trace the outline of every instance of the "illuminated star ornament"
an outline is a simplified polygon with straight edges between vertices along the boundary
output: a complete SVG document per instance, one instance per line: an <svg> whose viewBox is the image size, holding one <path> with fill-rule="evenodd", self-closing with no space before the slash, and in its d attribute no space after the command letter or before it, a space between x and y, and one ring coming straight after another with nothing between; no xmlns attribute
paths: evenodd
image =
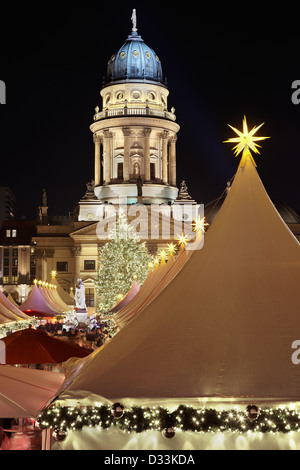
<svg viewBox="0 0 300 470"><path fill-rule="evenodd" d="M261 137L255 136L256 132L261 128L264 123L260 124L258 127L254 126L252 130L248 131L247 121L246 120L246 116L244 116L243 123L243 132L242 132L235 128L230 125L229 126L239 137L234 137L229 139L223 142L232 143L237 143L237 145L233 147L234 152L236 157L243 151L241 162L241 166L243 166L248 158L250 158L255 166L256 168L256 164L251 154L250 149L255 153L258 154L260 153L256 147L262 147L255 142L260 141L270 138L268 137Z"/></svg>
<svg viewBox="0 0 300 470"><path fill-rule="evenodd" d="M188 245L186 244L191 240L187 237L188 236L183 233L180 237L180 235L177 235L178 241L178 245L184 246Z"/></svg>
<svg viewBox="0 0 300 470"><path fill-rule="evenodd" d="M201 218L200 216L194 220L193 223L193 231L198 232L202 232L203 235L205 231L205 226L208 226L209 224L205 222L205 217Z"/></svg>
<svg viewBox="0 0 300 470"><path fill-rule="evenodd" d="M167 245L168 249L167 247L168 252L170 255L174 255L176 251L176 245L172 243L171 243Z"/></svg>

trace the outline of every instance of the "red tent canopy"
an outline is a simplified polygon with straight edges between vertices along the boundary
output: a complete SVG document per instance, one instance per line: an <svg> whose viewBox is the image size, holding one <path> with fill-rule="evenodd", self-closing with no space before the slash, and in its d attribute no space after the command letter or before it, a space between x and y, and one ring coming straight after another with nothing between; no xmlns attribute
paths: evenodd
<svg viewBox="0 0 300 470"><path fill-rule="evenodd" d="M64 362L72 357L81 358L85 357L90 354L90 351L77 345L52 337L42 330L36 330L32 328L18 331L2 339L6 347L6 364L23 364L60 363Z"/></svg>

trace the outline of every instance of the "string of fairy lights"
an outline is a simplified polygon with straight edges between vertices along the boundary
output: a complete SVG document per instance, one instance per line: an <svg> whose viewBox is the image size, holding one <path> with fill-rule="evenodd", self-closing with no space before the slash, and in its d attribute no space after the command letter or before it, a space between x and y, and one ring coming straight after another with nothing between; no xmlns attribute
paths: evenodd
<svg viewBox="0 0 300 470"><path fill-rule="evenodd" d="M54 284L50 283L46 281L43 281L38 279L34 279L33 284L38 286L41 287L41 286L46 288L53 289L57 289L57 286Z"/></svg>
<svg viewBox="0 0 300 470"><path fill-rule="evenodd" d="M300 430L300 413L293 404L289 407L279 407L259 408L254 404L249 404L244 410L237 407L224 410L204 407L198 408L188 405L179 405L173 412L163 407L154 407L134 406L128 409L121 403L115 403L111 406L104 405L100 406L83 405L79 403L75 406L63 406L58 402L54 402L38 416L38 424L41 429L52 429L54 438L59 441L66 439L68 432L81 430L86 427L90 428L105 429L115 428L125 433L139 433L153 431L161 432L165 438L170 439L181 432L210 433L228 432L243 434L260 433L258 434L292 433ZM156 258L149 264L149 268L153 268L166 260L169 255L174 256L179 245L185 247L190 240L183 234L178 240L178 245L170 244L165 250L161 250ZM203 218L195 222L195 231L200 230L204 233L206 223Z"/></svg>
<svg viewBox="0 0 300 470"><path fill-rule="evenodd" d="M117 428L125 433L155 431L162 432L166 438L172 438L179 432L212 433L228 431L241 434L248 433L288 433L300 431L300 412L293 407L287 408L282 407L266 408L259 408L255 405L249 405L244 409L235 408L224 410L203 407L199 408L183 405L172 411L162 407L138 407L126 408L120 403L116 403L111 406L79 406L68 407L54 404L42 412L38 419L38 423L41 429L51 428L55 436L64 439L69 431L79 431L85 427L103 429Z"/></svg>
<svg viewBox="0 0 300 470"><path fill-rule="evenodd" d="M37 420L40 427L53 429L55 438L59 440L65 440L68 431L80 430L86 427L104 429L117 428L125 433L155 431L162 432L166 438L172 438L178 433L184 432L205 433L215 433L228 431L232 433L248 434L255 433L288 433L300 431L300 413L293 404L288 407L272 407L260 408L254 404L250 404L244 409L236 407L229 409L216 409L204 407L196 408L192 406L180 405L173 411L160 407L135 407L127 408L120 403L114 403L111 407L106 405L100 406L83 406L79 402L77 406L61 406L57 401L43 411ZM261 126L254 127L249 133L245 117L243 127L243 133L230 126L239 136L226 141L237 143L234 148L236 156L243 151L243 159L251 157L249 148L258 154L256 141L265 139L265 137L254 137L254 135ZM201 230L204 234L205 224L204 218L196 221L194 230ZM154 261L154 265L167 258L167 252L163 249ZM184 235L179 239L178 244L185 246L189 241ZM169 254L174 254L176 247L172 246Z"/></svg>
<svg viewBox="0 0 300 470"><path fill-rule="evenodd" d="M149 273L157 268L161 265L165 264L170 258L174 258L178 253L178 249L187 249L187 245L191 242L194 242L195 237L189 238L188 234L182 233L181 235L177 234L176 239L176 243L171 243L167 244L164 248L159 250L156 256L151 259L148 263L148 267ZM205 221L205 217L201 218L200 215L192 221L192 229L196 234L196 238L198 239L203 237L207 226L210 225ZM107 327L109 331L110 336L114 336L114 335L118 329L114 319L114 311L109 311L109 310L102 314L102 319L107 323ZM127 294L119 293L116 299L119 302L121 302ZM133 278L134 281L137 277L135 274Z"/></svg>
<svg viewBox="0 0 300 470"><path fill-rule="evenodd" d="M182 233L182 235L177 234L177 244L172 243L168 244L166 248L159 251L158 255L154 258L153 262L149 263L149 267L152 268L158 265L162 262L167 260L169 256L174 256L176 253L178 247L186 247L188 243L192 241L186 234ZM205 232L206 228L209 224L205 222L205 217L201 218L199 215L197 218L193 220L192 227L194 232L203 236Z"/></svg>

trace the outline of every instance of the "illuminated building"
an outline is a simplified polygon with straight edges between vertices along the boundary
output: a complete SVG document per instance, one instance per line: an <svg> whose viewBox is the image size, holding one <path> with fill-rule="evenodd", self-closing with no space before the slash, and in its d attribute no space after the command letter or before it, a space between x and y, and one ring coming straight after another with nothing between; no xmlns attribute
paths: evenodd
<svg viewBox="0 0 300 470"><path fill-rule="evenodd" d="M149 212L151 204L164 204L169 214L171 223L170 237L164 239L152 237L150 232L145 237L149 251L155 255L160 248L165 248L179 234L173 230L174 220L189 214L175 213L178 208L190 206L195 208L196 202L189 196L186 186L182 184L179 192L176 177L176 141L180 127L176 121L175 108L169 106L169 91L163 75L163 69L158 53L145 43L133 23L131 33L120 48L109 59L106 73L100 93L102 102L100 107L96 106L90 129L94 145L94 170L93 181L87 184L87 190L78 204L78 210L76 214L58 218L49 216L48 203L44 194L35 231L32 235L29 245L31 254L27 258L27 267L22 268L25 274L35 271L35 277L50 282L52 270L57 272L57 280L68 293L73 288L78 278L82 278L86 289L87 303L90 307L97 306L94 284L94 278L99 266L99 250L105 242L99 239L97 232L98 221L104 217L108 217L120 201L119 198L126 198L128 211L134 212L137 203L143 203ZM297 217L292 219L286 216L292 213L286 208L283 217L296 236L300 236L300 221ZM225 197L223 197L207 206L205 213L208 222L212 223L214 217ZM3 286L4 290L15 290L18 285L19 270L12 283L9 278ZM3 274L4 250L7 241L4 236L2 243L2 261L1 268Z"/></svg>

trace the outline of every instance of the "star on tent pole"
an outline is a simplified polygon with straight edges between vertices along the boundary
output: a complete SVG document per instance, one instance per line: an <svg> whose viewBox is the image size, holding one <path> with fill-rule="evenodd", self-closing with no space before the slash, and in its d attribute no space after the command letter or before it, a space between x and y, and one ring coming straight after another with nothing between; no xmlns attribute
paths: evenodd
<svg viewBox="0 0 300 470"><path fill-rule="evenodd" d="M246 119L246 116L244 116L243 123L243 132L242 132L230 125L229 126L239 137L233 137L223 142L228 143L238 143L233 148L236 157L243 151L240 165L244 166L246 159L250 158L256 168L256 164L254 160L250 151L251 149L254 153L259 154L257 147L262 147L255 142L260 141L270 138L271 137L261 137L255 136L256 132L262 127L263 123L258 126L254 126L252 130L248 132L248 127Z"/></svg>

